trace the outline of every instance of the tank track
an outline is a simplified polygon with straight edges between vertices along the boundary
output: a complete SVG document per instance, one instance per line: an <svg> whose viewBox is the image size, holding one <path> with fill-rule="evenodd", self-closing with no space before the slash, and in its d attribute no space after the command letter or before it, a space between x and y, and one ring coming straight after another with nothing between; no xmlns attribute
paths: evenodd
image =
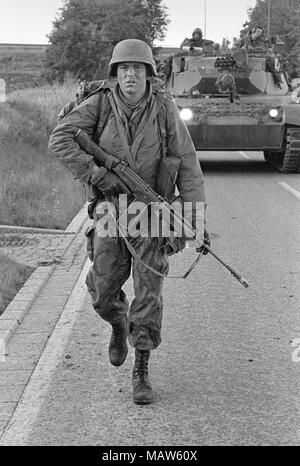
<svg viewBox="0 0 300 466"><path fill-rule="evenodd" d="M281 167L278 168L284 173L300 173L300 128L294 127L287 127L286 144L286 148Z"/></svg>

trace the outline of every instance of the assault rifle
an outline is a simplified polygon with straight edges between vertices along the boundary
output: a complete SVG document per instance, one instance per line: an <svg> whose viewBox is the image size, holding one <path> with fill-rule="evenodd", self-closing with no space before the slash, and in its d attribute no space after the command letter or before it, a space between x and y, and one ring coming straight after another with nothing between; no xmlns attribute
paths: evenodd
<svg viewBox="0 0 300 466"><path fill-rule="evenodd" d="M83 130L79 129L75 135L75 139L82 149L89 154L93 156L95 160L109 170L115 173L128 187L139 201L143 202L147 205L154 202L162 212L166 212L172 220L175 231L182 231L183 226L185 233L188 238L195 238L196 233L192 225L180 215L175 210L171 208L170 204L165 198L158 194L146 183L129 167L127 163L112 155L107 153L96 144L91 139ZM249 286L248 282L232 268L227 264L208 246L203 244L200 249L204 249L214 257L218 261L246 288ZM183 277L186 278L200 258L202 252L193 265Z"/></svg>

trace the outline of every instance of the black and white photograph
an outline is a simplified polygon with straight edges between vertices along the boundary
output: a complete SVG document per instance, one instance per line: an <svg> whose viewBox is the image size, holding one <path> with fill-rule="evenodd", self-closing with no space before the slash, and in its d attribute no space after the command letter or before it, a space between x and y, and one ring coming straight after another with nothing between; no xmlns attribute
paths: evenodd
<svg viewBox="0 0 300 466"><path fill-rule="evenodd" d="M69 451L69 462L81 458L90 464L146 464L156 462L200 463L215 453L202 447L300 447L300 0L0 0L0 451L31 461L39 454L39 463L47 458L37 447L78 447ZM50 448L48 460L59 461L60 452Z"/></svg>

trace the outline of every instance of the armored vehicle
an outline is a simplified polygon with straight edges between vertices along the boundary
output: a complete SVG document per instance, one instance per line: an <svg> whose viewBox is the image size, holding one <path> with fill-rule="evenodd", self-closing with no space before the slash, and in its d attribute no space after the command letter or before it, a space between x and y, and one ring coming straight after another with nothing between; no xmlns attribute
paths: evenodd
<svg viewBox="0 0 300 466"><path fill-rule="evenodd" d="M278 168L285 173L296 173L300 171L300 93L297 89L292 93L287 74L282 69L275 55L269 54L260 49L254 49L250 52L237 48L233 53L222 56L211 56L191 49L189 52L181 51L170 56L168 60L168 70L165 76L165 87L174 98L187 125L197 150L204 151L263 151L265 160Z"/></svg>

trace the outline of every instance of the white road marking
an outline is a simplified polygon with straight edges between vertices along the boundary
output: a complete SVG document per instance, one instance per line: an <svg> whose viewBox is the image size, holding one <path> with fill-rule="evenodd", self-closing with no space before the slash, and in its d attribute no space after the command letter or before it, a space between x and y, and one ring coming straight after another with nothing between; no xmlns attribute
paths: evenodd
<svg viewBox="0 0 300 466"><path fill-rule="evenodd" d="M251 157L247 155L244 151L238 151L238 153L242 156L247 159L251 159Z"/></svg>
<svg viewBox="0 0 300 466"><path fill-rule="evenodd" d="M0 445L25 445L32 430L51 382L52 378L74 325L78 316L78 312L82 307L87 294L87 288L85 284L85 278L91 264L88 258L75 285L56 326L46 345L44 350L38 362L26 387L14 413L0 440Z"/></svg>
<svg viewBox="0 0 300 466"><path fill-rule="evenodd" d="M300 192L295 189L288 184L284 182L279 182L280 187L281 186L286 190L296 197L296 198L300 200Z"/></svg>

